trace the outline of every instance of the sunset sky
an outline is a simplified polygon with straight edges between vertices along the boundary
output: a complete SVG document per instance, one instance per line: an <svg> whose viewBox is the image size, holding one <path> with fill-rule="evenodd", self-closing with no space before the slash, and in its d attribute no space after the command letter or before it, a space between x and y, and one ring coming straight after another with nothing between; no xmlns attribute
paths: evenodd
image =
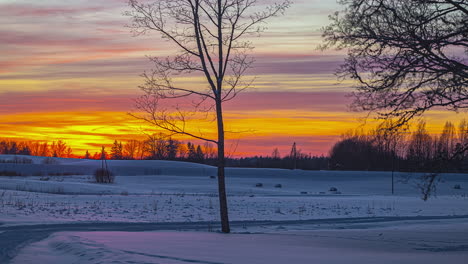
<svg viewBox="0 0 468 264"><path fill-rule="evenodd" d="M134 37L126 26L130 20L121 13L128 9L126 0L0 0L0 138L13 138L51 141L61 139L73 147L75 154L83 154L85 150L95 153L102 144L111 144L115 139L123 141L134 138L142 138L149 128L127 114L132 111L134 99L142 92L137 88L143 81L139 74L152 66L144 55L165 56L173 54L178 50L155 34ZM335 0L295 0L293 5L284 16L272 19L268 25L268 30L259 38L253 39L254 46L255 68L248 73L257 77L254 88L245 92L225 106L227 130L244 132L229 134L228 154L240 156L258 154L269 155L276 146L282 155L286 155L294 141L303 152L316 155L325 154L342 133L358 126L365 114L350 112L346 106L351 102L345 95L351 92L352 81L338 82L333 73L343 60L345 53L332 50L324 52L317 49L317 45L321 43L320 28L328 23L328 15L340 8ZM439 133L445 120L459 121L466 113L457 114L440 111L436 111L427 116L430 132ZM186 78L185 82L201 85L202 80L198 78ZM214 129L203 127L208 135L214 136Z"/></svg>

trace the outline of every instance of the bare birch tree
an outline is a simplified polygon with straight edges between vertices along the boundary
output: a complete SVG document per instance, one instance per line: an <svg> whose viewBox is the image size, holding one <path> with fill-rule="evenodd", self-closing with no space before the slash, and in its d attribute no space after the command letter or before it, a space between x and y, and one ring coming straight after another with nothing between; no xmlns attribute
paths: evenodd
<svg viewBox="0 0 468 264"><path fill-rule="evenodd" d="M162 0L151 3L145 3L135 0L129 0L130 11L124 13L133 20L130 26L136 35L156 32L180 50L175 56L163 58L150 56L154 69L142 74L145 82L140 88L145 93L136 102L136 108L142 114L134 114L134 116L170 133L186 135L215 144L218 151L218 185L222 231L226 233L230 233L225 185L225 132L223 118L223 103L232 99L240 92L250 86L252 81L245 78L246 72L252 66L253 60L249 55L252 45L245 37L261 33L265 29L264 25L268 19L282 14L290 6L290 0L264 7L257 0ZM194 112L214 113L217 127L217 138L211 138L202 133L187 129L188 122L195 117ZM206 89L194 87L194 84L184 85L177 82L177 76L203 76ZM186 104L181 106L176 102L185 99L192 102L193 108L189 111ZM171 105L166 104L169 99L175 99Z"/></svg>

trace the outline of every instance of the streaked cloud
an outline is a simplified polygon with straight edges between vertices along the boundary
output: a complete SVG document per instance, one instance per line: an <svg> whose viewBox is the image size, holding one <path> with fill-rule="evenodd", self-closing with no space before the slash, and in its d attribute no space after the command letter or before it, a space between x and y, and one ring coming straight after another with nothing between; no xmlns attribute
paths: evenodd
<svg viewBox="0 0 468 264"><path fill-rule="evenodd" d="M141 93L137 88L142 81L139 75L152 66L145 56L172 56L176 50L154 33L134 38L125 24L129 22L121 13L127 9L126 0L77 0L73 1L53 0L0 0L0 52L2 56L0 66L0 137L51 140L61 139L69 142L79 154L88 149L93 153L102 144L110 144L116 139L145 138L144 131L151 133L155 130L126 114L132 110L133 100ZM320 29L329 22L327 16L340 7L335 1L297 0L285 16L272 20L261 38L251 37L254 46L255 68L250 71L248 78L255 78L255 87L225 105L227 130L237 132L228 134L229 151L241 155L270 154L273 147L279 147L282 154L286 154L294 140L305 153L326 154L329 148L341 133L358 125L360 114L348 112L349 99L346 95L354 83L350 81L338 82L333 74L344 58L345 53L331 50L324 52L316 49L321 42ZM437 110L430 115L428 124L431 131L439 131L445 119L460 119L460 115ZM182 86L204 89L206 85L202 75L174 79ZM205 121L195 120L192 129L208 136L215 136L214 124ZM273 2L265 0L265 4Z"/></svg>

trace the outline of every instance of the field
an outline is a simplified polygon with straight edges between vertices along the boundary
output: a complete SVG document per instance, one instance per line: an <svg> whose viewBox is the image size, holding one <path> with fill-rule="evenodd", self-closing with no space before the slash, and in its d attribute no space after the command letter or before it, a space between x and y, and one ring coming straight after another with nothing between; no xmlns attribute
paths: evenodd
<svg viewBox="0 0 468 264"><path fill-rule="evenodd" d="M219 234L219 221L216 174L215 168L199 164L165 161L108 161L109 168L116 176L114 184L96 184L92 172L101 166L101 161L70 159L50 159L39 157L26 157L31 163L12 162L19 157L3 155L0 159L8 162L0 163L0 171L19 174L24 176L0 176L0 262L23 263L43 263L284 263L288 259L295 263L341 263L347 259L355 259L354 263L396 263L440 263L442 259L460 263L468 258L468 176L463 174L445 174L440 176L435 195L423 202L418 186L420 174L394 173L394 194L391 193L392 176L390 172L354 172L227 168L227 185L229 209L234 235ZM338 249L344 254L336 254L334 249Z"/></svg>

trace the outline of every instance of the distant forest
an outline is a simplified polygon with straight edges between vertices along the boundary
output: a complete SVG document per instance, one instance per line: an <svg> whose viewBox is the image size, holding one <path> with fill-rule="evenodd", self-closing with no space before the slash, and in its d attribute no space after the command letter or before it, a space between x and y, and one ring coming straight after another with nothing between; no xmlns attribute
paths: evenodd
<svg viewBox="0 0 468 264"><path fill-rule="evenodd" d="M273 148L272 155L236 158L227 158L227 167L273 168L315 170L359 170L382 171L433 172L468 172L468 123L464 119L457 126L447 121L441 135L432 135L428 133L425 122L420 121L413 132L389 132L384 129L377 129L369 131L359 130L348 132L341 137L330 150L328 156L314 156L303 153L294 142L290 151L286 156L281 156L277 148ZM87 150L84 156L74 155L71 147L61 140L50 142L0 140L0 154L9 154L71 158L129 160L137 159L156 160L174 160L216 165L216 149L213 144L208 143L197 145L190 142L184 143L160 133L148 136L146 140L131 140L124 142L115 141L109 149L91 154Z"/></svg>

